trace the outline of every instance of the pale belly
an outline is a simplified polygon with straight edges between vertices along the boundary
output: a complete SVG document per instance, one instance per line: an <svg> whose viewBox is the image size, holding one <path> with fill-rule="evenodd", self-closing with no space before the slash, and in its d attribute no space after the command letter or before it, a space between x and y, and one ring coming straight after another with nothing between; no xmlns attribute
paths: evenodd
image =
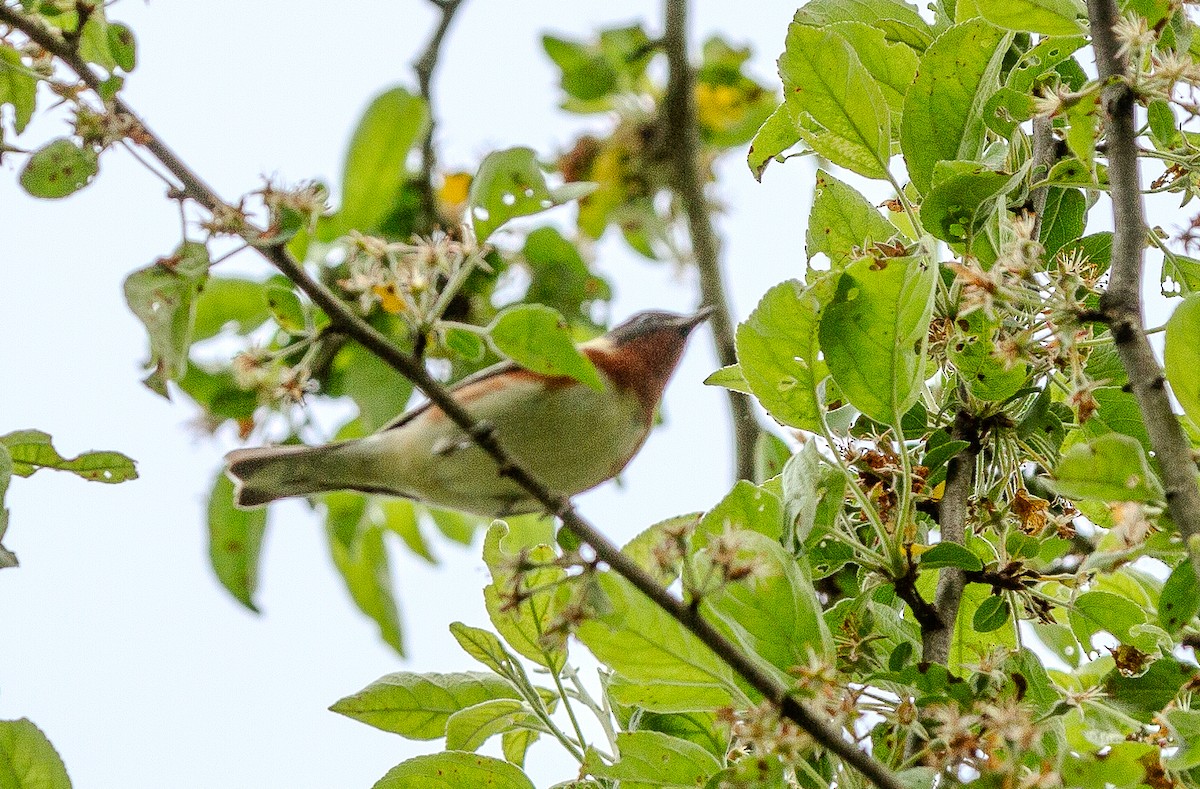
<svg viewBox="0 0 1200 789"><path fill-rule="evenodd" d="M492 423L501 446L526 470L558 494L573 495L589 489L618 474L647 437L648 427L641 407L632 393L618 398L577 385L545 390L540 382L523 380L504 394L484 396L469 409L474 417ZM430 409L398 428L365 439L360 446L373 468L367 483L439 506L493 516L533 511L541 508L522 489L500 473L493 459L467 440L464 434L439 411Z"/></svg>

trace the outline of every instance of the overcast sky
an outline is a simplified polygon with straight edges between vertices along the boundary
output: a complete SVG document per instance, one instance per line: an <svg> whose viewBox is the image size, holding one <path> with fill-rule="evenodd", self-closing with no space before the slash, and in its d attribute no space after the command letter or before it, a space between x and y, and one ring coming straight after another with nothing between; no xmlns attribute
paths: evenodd
<svg viewBox="0 0 1200 789"><path fill-rule="evenodd" d="M402 661L379 641L374 626L355 611L329 562L321 524L298 503L274 509L262 563L258 618L220 590L208 568L204 500L221 457L234 443L199 437L188 425L197 412L186 400L168 404L138 383L147 340L120 295L124 275L174 248L179 239L178 213L155 178L120 151L105 156L97 183L66 201L33 201L16 187L17 158L0 165L0 433L29 427L49 431L65 455L91 449L118 449L137 459L141 479L112 488L49 472L14 482L7 499L13 516L6 544L20 555L22 568L0 572L0 719L29 717L48 733L65 760L77 788L206 789L213 787L368 787L403 758L438 749L439 743L412 743L328 712L326 706L390 671L475 670L447 632L450 621L487 625L481 594L486 577L477 546L467 549L433 538L442 565L433 568L399 548L393 552L410 656ZM125 0L110 9L138 35L139 64L124 94L155 131L228 200L259 186L263 175L337 182L347 138L368 100L394 83L415 87L409 64L423 45L434 17L422 0L338 4L274 0L143 3ZM641 19L656 30L660 3L467 0L447 41L438 83L439 144L444 163L469 168L493 148L529 144L547 156L565 148L587 121L558 112L555 73L539 47L543 30L580 38L599 28ZM698 333L665 399L666 428L656 431L623 479L580 498L581 510L620 542L661 518L711 506L730 485L729 441L723 395L700 384L715 365L709 333ZM812 183L812 165L802 160L768 171L764 186L752 181L739 151L723 161L723 233L735 312L743 318L771 284L803 272L803 235ZM692 42L718 31L755 49L753 71L770 85L794 4L697 2ZM647 265L613 242L599 246L599 266L615 283L617 320L646 307L689 310L696 305L695 282L669 265ZM576 769L549 743L530 752L539 786L572 777ZM28 147L67 131L61 114L38 119L19 142Z"/></svg>

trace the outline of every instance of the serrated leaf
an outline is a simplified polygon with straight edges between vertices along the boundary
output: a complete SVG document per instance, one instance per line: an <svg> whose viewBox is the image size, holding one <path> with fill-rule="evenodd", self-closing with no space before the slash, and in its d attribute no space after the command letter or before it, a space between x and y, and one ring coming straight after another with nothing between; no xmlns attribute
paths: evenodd
<svg viewBox="0 0 1200 789"><path fill-rule="evenodd" d="M922 569L933 569L947 567L953 567L971 571L980 571L984 568L982 561L971 551L965 547L956 543L948 542L940 542L920 555L920 565Z"/></svg>
<svg viewBox="0 0 1200 789"><path fill-rule="evenodd" d="M789 104L785 101L765 120L751 140L747 156L747 164L757 181L761 181L766 168L772 160L780 160L783 153L800 141L801 135Z"/></svg>
<svg viewBox="0 0 1200 789"><path fill-rule="evenodd" d="M838 278L837 293L821 315L819 333L820 345L831 375L842 395L864 414L883 424L892 424L913 405L919 395L924 367L924 353L937 279L937 268L923 255L906 258L864 259L851 264Z"/></svg>
<svg viewBox="0 0 1200 789"><path fill-rule="evenodd" d="M534 713L522 700L506 699L496 699L479 703L455 712L449 717L446 727L446 751L475 751L491 737L513 729L517 722Z"/></svg>
<svg viewBox="0 0 1200 789"><path fill-rule="evenodd" d="M529 148L517 147L491 153L483 159L471 184L468 205L476 237L481 244L498 228L513 218L535 214L561 204L584 197L595 189L596 185L584 182L571 182L554 189L548 186L534 151Z"/></svg>
<svg viewBox="0 0 1200 789"><path fill-rule="evenodd" d="M1024 169L1014 173L993 170L974 162L944 161L935 165L931 187L920 209L920 218L923 226L930 234L949 243L958 251L974 252L973 243L995 211L998 203L1024 176Z"/></svg>
<svg viewBox="0 0 1200 789"><path fill-rule="evenodd" d="M1068 611L1070 625L1077 639L1088 649L1092 649L1092 636L1099 631L1106 631L1123 643L1147 652L1155 648L1156 640L1152 634L1144 632L1138 627L1146 624L1148 620L1147 613L1141 606L1126 597L1108 591L1088 591L1078 596Z"/></svg>
<svg viewBox="0 0 1200 789"><path fill-rule="evenodd" d="M872 243L885 243L898 234L897 228L889 222L856 190L823 170L817 170L816 183L806 236L806 253L810 261L819 252L828 256L835 271L841 269L855 256L861 256Z"/></svg>
<svg viewBox="0 0 1200 789"><path fill-rule="evenodd" d="M999 327L990 322L982 311L976 311L957 321L955 333L951 336L947 346L948 358L958 371L962 380L978 399L994 402L1003 402L1017 393L1025 385L1028 376L1026 364L1020 363L1010 368L996 355L995 334Z"/></svg>
<svg viewBox="0 0 1200 789"><path fill-rule="evenodd" d="M372 787L376 789L534 789L534 785L520 769L512 764L495 758L471 753L452 751L418 757L405 761L393 768Z"/></svg>
<svg viewBox="0 0 1200 789"><path fill-rule="evenodd" d="M1008 87L1019 93L1028 94L1039 77L1053 71L1056 66L1070 58L1073 53L1087 45L1086 36L1047 37L1023 54L1009 71L1006 83Z"/></svg>
<svg viewBox="0 0 1200 789"><path fill-rule="evenodd" d="M192 341L197 342L216 336L228 325L233 324L239 334L247 334L262 325L271 315L264 295L265 283L247 279L227 277L210 277L205 282L196 300Z"/></svg>
<svg viewBox="0 0 1200 789"><path fill-rule="evenodd" d="M0 721L0 785L6 789L71 789L71 784L63 761L45 734L27 718L15 720Z"/></svg>
<svg viewBox="0 0 1200 789"><path fill-rule="evenodd" d="M740 368L748 385L764 408L779 422L789 426L812 431L823 431L822 413L824 409L818 387L827 376L825 364L820 358L817 343L817 327L822 311L835 295L836 278L823 277L807 287L795 280L778 284L766 293L750 316L737 328L736 343Z"/></svg>
<svg viewBox="0 0 1200 789"><path fill-rule="evenodd" d="M833 527L837 514L842 508L847 479L840 469L831 467L821 456L814 442L806 442L802 448L788 459L782 472L782 486L788 526L783 537L783 545L799 547L805 543L815 527L825 531Z"/></svg>
<svg viewBox="0 0 1200 789"><path fill-rule="evenodd" d="M691 543L693 550L705 547L711 539L731 529L746 529L761 533L773 540L778 540L782 533L783 510L781 501L775 493L762 486L756 485L745 480L739 480L727 494L717 504L704 514L692 535Z"/></svg>
<svg viewBox="0 0 1200 789"><path fill-rule="evenodd" d="M718 708L729 700L728 689L710 684L700 684L659 679L651 682L636 682L617 674L612 677L608 686L609 697L619 705L640 707L645 710L661 713L678 713L709 710Z"/></svg>
<svg viewBox="0 0 1200 789"><path fill-rule="evenodd" d="M1200 293L1186 296L1176 308L1168 321L1165 334L1164 361L1165 372L1173 393L1187 415L1194 422L1200 423L1200 342L1196 342L1200 334Z"/></svg>
<svg viewBox="0 0 1200 789"><path fill-rule="evenodd" d="M1010 612L1008 601L1003 596L994 595L985 599L975 611L972 620L973 629L979 633L989 633L997 630L1007 622Z"/></svg>
<svg viewBox="0 0 1200 789"><path fill-rule="evenodd" d="M599 391L603 391L605 386L593 363L574 344L566 320L555 310L542 305L514 305L502 311L488 328L488 335L497 350L524 368L546 375L571 377Z"/></svg>
<svg viewBox="0 0 1200 789"><path fill-rule="evenodd" d="M566 571L551 564L556 553L548 544L536 544L526 550L526 561L545 566L522 573L517 586L513 571L513 554L502 548L504 537L509 534L509 526L501 521L494 521L485 536L483 556L492 574L493 583L484 588L484 601L492 622L507 644L516 652L542 666L555 671L561 670L567 658L566 644L545 642L544 638L558 614L568 602L571 590L563 584ZM523 592L523 599L514 606L509 596L515 588Z"/></svg>
<svg viewBox="0 0 1200 789"><path fill-rule="evenodd" d="M753 394L752 390L746 381L738 364L733 364L719 369L711 374L703 381L704 385L721 387L746 394Z"/></svg>
<svg viewBox="0 0 1200 789"><path fill-rule="evenodd" d="M20 430L0 436L0 443L6 447L11 460L11 472L17 476L26 477L43 468L70 472L87 480L111 484L132 480L138 477L134 461L121 453L110 451L94 451L82 453L74 458L63 458L53 446L49 434L35 430Z"/></svg>
<svg viewBox="0 0 1200 789"><path fill-rule="evenodd" d="M96 151L90 147L82 147L70 139L62 138L50 142L32 154L19 176L19 182L28 194L34 197L49 199L64 198L87 186L98 171L98 157Z"/></svg>
<svg viewBox="0 0 1200 789"><path fill-rule="evenodd" d="M580 623L576 630L577 637L605 665L634 682L672 682L706 686L714 698L724 691L725 703L732 703L735 684L731 669L693 634L623 579L608 571L596 576L596 583L608 602L607 610Z"/></svg>
<svg viewBox="0 0 1200 789"><path fill-rule="evenodd" d="M1200 611L1200 586L1197 582L1196 571L1191 562L1185 559L1176 566L1163 585L1157 608L1159 621L1167 632L1171 634L1177 633L1193 619Z"/></svg>
<svg viewBox="0 0 1200 789"><path fill-rule="evenodd" d="M408 177L407 162L410 151L423 133L429 121L428 110L423 99L398 86L375 97L366 109L350 141L344 164L342 179L342 204L336 216L336 236L355 229L368 233L376 229L393 209L402 186Z"/></svg>
<svg viewBox="0 0 1200 789"><path fill-rule="evenodd" d="M1037 33L1047 36L1073 36L1085 31L1079 21L1077 17L1086 17L1086 10L1073 0L980 0L978 8L983 17L997 26L1010 30Z"/></svg>
<svg viewBox="0 0 1200 789"><path fill-rule="evenodd" d="M999 86L999 73L1010 35L982 20L974 19L955 26L940 35L922 56L915 81L906 95L900 133L900 143L912 182L921 193L929 192L936 163L945 160L976 160L981 153L984 139L983 107L987 99Z"/></svg>
<svg viewBox="0 0 1200 789"><path fill-rule="evenodd" d="M673 517L656 523L646 528L622 547L622 552L634 559L642 568L652 575L664 586L668 586L679 577L681 558L676 558L670 566L664 567L660 562L659 547L671 544L682 537L686 539L694 530L701 516L696 513Z"/></svg>
<svg viewBox="0 0 1200 789"><path fill-rule="evenodd" d="M1132 437L1110 432L1088 442L1073 445L1061 455L1049 485L1060 495L1074 499L1093 499L1101 501L1159 501L1163 495L1160 483L1150 468L1146 455L1140 443Z"/></svg>
<svg viewBox="0 0 1200 789"><path fill-rule="evenodd" d="M455 622L450 625L451 633L466 653L502 676L508 675L516 664L515 660L495 634L483 629L469 626L459 622Z"/></svg>
<svg viewBox="0 0 1200 789"><path fill-rule="evenodd" d="M210 563L220 583L240 602L252 611L258 611L253 599L257 587L261 546L265 534L268 509L247 510L234 507L234 485L224 473L219 472L210 494L207 513L208 521Z"/></svg>
<svg viewBox="0 0 1200 789"><path fill-rule="evenodd" d="M890 155L891 118L889 109L879 86L846 40L834 32L794 23L789 27L784 51L779 60L779 71L784 85L785 101L792 105L793 111L811 118L819 128L811 135L801 123L800 134L811 147L836 164L871 178L887 178Z"/></svg>
<svg viewBox="0 0 1200 789"><path fill-rule="evenodd" d="M410 739L427 740L445 736L448 719L455 713L486 701L501 699L520 699L519 693L509 682L493 674L480 672L426 673L397 672L380 678L359 692L340 700L330 707L332 711L386 731L398 734Z"/></svg>
<svg viewBox="0 0 1200 789"><path fill-rule="evenodd" d="M867 24L884 32L888 41L904 43L918 51L924 51L934 38L929 26L913 6L901 0L811 0L797 11L794 18L796 23L821 27L844 21L853 21Z"/></svg>
<svg viewBox="0 0 1200 789"><path fill-rule="evenodd" d="M617 747L621 756L617 762L609 764L602 760L592 748L586 752L582 768L595 777L621 781L621 786L657 787L704 786L708 779L722 768L718 759L701 746L686 740L653 731L637 731L617 733Z"/></svg>

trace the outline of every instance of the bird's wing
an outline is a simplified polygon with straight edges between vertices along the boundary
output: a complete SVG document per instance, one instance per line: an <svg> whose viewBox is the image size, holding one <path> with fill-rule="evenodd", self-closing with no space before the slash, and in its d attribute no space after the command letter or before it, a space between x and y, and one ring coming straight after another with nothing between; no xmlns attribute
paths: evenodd
<svg viewBox="0 0 1200 789"><path fill-rule="evenodd" d="M462 388L486 379L492 376L522 369L512 361L504 361L478 371L462 379L453 385L449 390L452 395L457 391ZM430 401L426 401L420 405L399 415L393 420L382 427L378 432L384 432L404 426L413 419L423 413L434 404Z"/></svg>

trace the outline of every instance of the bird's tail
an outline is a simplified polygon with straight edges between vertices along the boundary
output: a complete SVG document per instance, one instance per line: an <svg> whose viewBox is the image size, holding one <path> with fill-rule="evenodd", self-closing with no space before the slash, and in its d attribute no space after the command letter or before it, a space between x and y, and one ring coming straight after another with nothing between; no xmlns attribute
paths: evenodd
<svg viewBox="0 0 1200 789"><path fill-rule="evenodd" d="M346 487L343 465L345 460L342 445L332 444L324 446L285 445L235 450L226 455L227 472L235 484L235 503L241 507L257 507L282 498L307 495Z"/></svg>

